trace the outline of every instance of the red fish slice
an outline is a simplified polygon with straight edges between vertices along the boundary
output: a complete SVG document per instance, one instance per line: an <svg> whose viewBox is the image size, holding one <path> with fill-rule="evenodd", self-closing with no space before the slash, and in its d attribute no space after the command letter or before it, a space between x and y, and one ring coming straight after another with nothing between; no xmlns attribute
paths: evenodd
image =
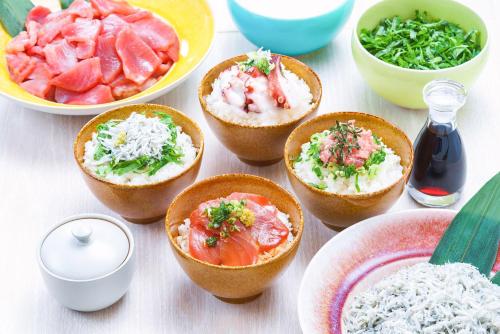
<svg viewBox="0 0 500 334"><path fill-rule="evenodd" d="M77 43L76 50L76 55L78 59L86 59L94 57L96 54L96 42L92 40L87 40L89 41L81 42Z"/></svg>
<svg viewBox="0 0 500 334"><path fill-rule="evenodd" d="M126 2L124 1L102 0L89 0L92 6L101 16L105 17L111 14L129 15L135 13L137 10Z"/></svg>
<svg viewBox="0 0 500 334"><path fill-rule="evenodd" d="M241 230L238 232L231 232L228 238L221 239L217 242L220 248L220 259L222 265L233 266L241 266L250 265L256 263L258 259L259 247L248 231L241 223L237 222L235 224Z"/></svg>
<svg viewBox="0 0 500 334"><path fill-rule="evenodd" d="M116 49L122 63L124 73L126 78L135 82L138 84L142 84L154 73L156 69L161 63L161 61L151 48L130 28L123 28L118 34L116 41Z"/></svg>
<svg viewBox="0 0 500 334"><path fill-rule="evenodd" d="M53 86L50 85L46 79L36 79L32 80L28 80L21 83L20 86L31 94L39 97L45 99L49 96L53 89Z"/></svg>
<svg viewBox="0 0 500 334"><path fill-rule="evenodd" d="M278 107L288 109L290 108L290 106L281 85L281 80L285 80L281 71L281 57L277 55L273 55L271 58L274 65L273 69L268 76L269 84L269 89L271 97L276 101Z"/></svg>
<svg viewBox="0 0 500 334"><path fill-rule="evenodd" d="M139 20L132 23L133 30L155 51L167 51L170 57L174 62L178 60L179 48L179 40L173 28L163 21L155 17L148 18Z"/></svg>
<svg viewBox="0 0 500 334"><path fill-rule="evenodd" d="M110 34L102 35L97 38L96 56L99 57L101 64L101 68L103 75L103 83L109 83L116 79L118 75L122 72L122 65L118 55L115 48L116 38Z"/></svg>
<svg viewBox="0 0 500 334"><path fill-rule="evenodd" d="M227 198L227 199L242 200L250 200L262 206L272 205L270 201L265 197L260 195L248 193L232 192Z"/></svg>
<svg viewBox="0 0 500 334"><path fill-rule="evenodd" d="M54 86L75 92L84 92L100 83L102 79L102 75L99 58L94 58L86 59L78 63L74 67L67 71L52 79L50 82Z"/></svg>
<svg viewBox="0 0 500 334"><path fill-rule="evenodd" d="M129 15L123 16L122 15L123 20L129 23L135 22L139 20L146 19L153 17L151 12L143 10L141 10L137 12Z"/></svg>
<svg viewBox="0 0 500 334"><path fill-rule="evenodd" d="M119 31L123 28L128 26L128 23L121 18L117 15L115 14L111 14L102 20L102 35L110 34L116 37Z"/></svg>
<svg viewBox="0 0 500 334"><path fill-rule="evenodd" d="M63 28L64 27L73 22L73 18L71 16L67 16L63 17L60 15L48 20L48 22L45 22L38 32L38 45L43 47L53 41L60 33Z"/></svg>
<svg viewBox="0 0 500 334"><path fill-rule="evenodd" d="M93 88L85 92L81 93L72 92L61 88L55 88L55 100L60 103L72 104L83 105L91 105L112 102L114 101L114 97L112 96L110 87L103 85L98 85Z"/></svg>
<svg viewBox="0 0 500 334"><path fill-rule="evenodd" d="M11 77L15 82L20 83L24 81L33 71L36 65L36 61L21 51L17 53L9 54L6 55L7 64L9 72Z"/></svg>
<svg viewBox="0 0 500 334"><path fill-rule="evenodd" d="M30 23L28 22L34 21L41 24L44 24L46 20L48 15L51 14L51 10L49 8L42 6L34 6L29 12L26 18L26 24Z"/></svg>
<svg viewBox="0 0 500 334"><path fill-rule="evenodd" d="M65 72L73 68L78 62L75 48L69 44L66 40L62 40L62 41L48 45L43 49L47 64L49 65L54 74L58 74L62 72Z"/></svg>
<svg viewBox="0 0 500 334"><path fill-rule="evenodd" d="M213 232L208 231L201 226L192 225L189 231L188 241L189 249L189 253L194 257L202 261L216 265L221 264L220 249L220 244L218 241L215 247L208 247L206 244L206 238L218 236L218 234Z"/></svg>
<svg viewBox="0 0 500 334"><path fill-rule="evenodd" d="M84 18L92 19L94 15L92 7L90 3L84 0L76 0L64 11L65 15L71 15L78 16Z"/></svg>
<svg viewBox="0 0 500 334"><path fill-rule="evenodd" d="M62 34L68 42L82 42L95 41L101 30L101 22L95 19L91 20L78 18L72 23L67 25L60 30Z"/></svg>

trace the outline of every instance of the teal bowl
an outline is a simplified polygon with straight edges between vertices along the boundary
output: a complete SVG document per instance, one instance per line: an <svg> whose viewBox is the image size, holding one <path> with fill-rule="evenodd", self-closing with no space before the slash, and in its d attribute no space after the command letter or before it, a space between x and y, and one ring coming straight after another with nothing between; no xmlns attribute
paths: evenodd
<svg viewBox="0 0 500 334"><path fill-rule="evenodd" d="M250 11L242 6L235 0L227 0L228 6L233 19L238 28L247 39L257 46L266 49L270 49L273 53L277 53L289 55L298 55L308 53L326 46L339 32L348 19L352 10L354 4L354 0L346 0L339 4L339 6L321 15L310 17L294 19L285 19L259 15Z"/></svg>

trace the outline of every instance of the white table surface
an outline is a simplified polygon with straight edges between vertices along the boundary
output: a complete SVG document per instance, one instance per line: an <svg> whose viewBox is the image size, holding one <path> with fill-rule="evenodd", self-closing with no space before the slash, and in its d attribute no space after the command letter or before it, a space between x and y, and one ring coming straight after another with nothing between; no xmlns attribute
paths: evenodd
<svg viewBox="0 0 500 334"><path fill-rule="evenodd" d="M320 247L335 234L305 210L305 233L296 258L280 279L257 300L243 305L225 304L193 284L174 259L161 222L145 226L129 225L135 237L137 248L137 271L130 290L122 300L106 310L88 314L71 311L59 305L47 292L38 270L35 254L40 237L51 226L66 216L78 213L93 212L118 216L101 204L86 187L73 160L72 143L78 131L91 117L57 116L24 109L0 97L0 333L288 333L300 333L296 304L298 288L306 266ZM491 57L483 73L472 90L466 105L459 113L458 122L467 150L468 172L463 200L454 207L458 209L487 180L500 170L500 113L498 104L500 79L497 13L500 13L500 2L492 0L467 0L468 4L479 11L488 23L491 36ZM354 21L371 1L359 0L349 22L337 39L324 49L300 58L319 73L324 89L320 113L347 110L367 112L381 116L397 124L414 140L426 117L426 111L404 110L383 100L368 87L358 72L352 59L349 43ZM196 97L197 86L203 74L211 67L226 58L255 49L234 27L223 0L212 0L217 26L215 45L203 65L184 83L167 95L154 101L175 107L197 120L201 125L206 136L206 151L198 179L221 173L236 172L250 173L269 178L290 189L283 163L261 168L247 166L238 160L219 143L207 126ZM405 192L390 211L395 211L418 207Z"/></svg>

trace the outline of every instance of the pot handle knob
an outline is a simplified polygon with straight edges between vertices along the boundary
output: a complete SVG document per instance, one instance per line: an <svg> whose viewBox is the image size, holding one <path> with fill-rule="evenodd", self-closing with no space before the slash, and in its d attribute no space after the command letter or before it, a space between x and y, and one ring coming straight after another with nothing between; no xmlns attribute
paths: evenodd
<svg viewBox="0 0 500 334"><path fill-rule="evenodd" d="M92 231L91 227L87 225L82 224L75 227L71 230L73 236L80 242L86 244L90 241L90 237L93 231Z"/></svg>

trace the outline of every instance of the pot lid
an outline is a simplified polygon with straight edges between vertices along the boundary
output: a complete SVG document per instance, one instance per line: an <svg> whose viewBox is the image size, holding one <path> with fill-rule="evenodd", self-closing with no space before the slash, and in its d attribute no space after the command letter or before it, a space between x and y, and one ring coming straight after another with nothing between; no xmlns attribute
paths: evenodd
<svg viewBox="0 0 500 334"><path fill-rule="evenodd" d="M75 280L87 280L97 278L110 273L119 267L127 258L130 248L130 241L124 230L118 225L111 221L105 219L92 217L83 217L70 220L60 225L51 231L42 242L40 250L40 257L43 264L50 272L63 278Z"/></svg>

